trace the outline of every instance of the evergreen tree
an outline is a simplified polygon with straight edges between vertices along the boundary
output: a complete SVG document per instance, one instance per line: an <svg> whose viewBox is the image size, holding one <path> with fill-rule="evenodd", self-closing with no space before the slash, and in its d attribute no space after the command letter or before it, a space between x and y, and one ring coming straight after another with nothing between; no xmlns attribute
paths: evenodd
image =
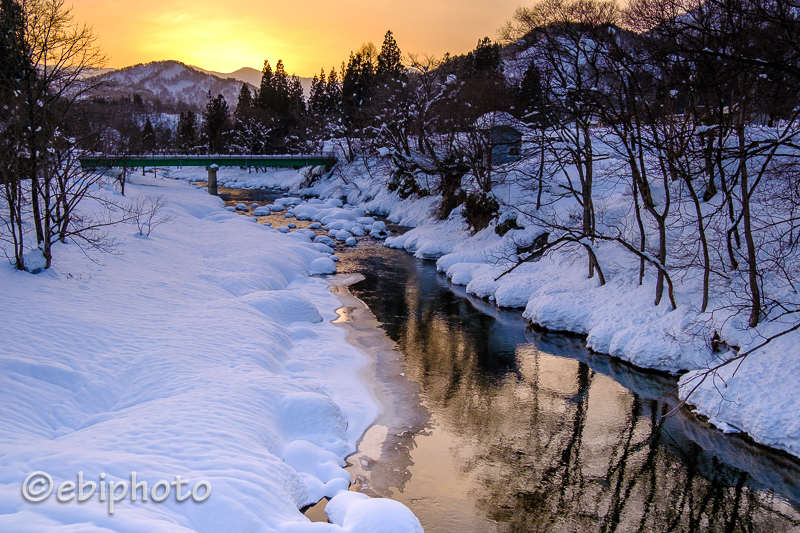
<svg viewBox="0 0 800 533"><path fill-rule="evenodd" d="M273 74L271 66L268 60L265 60L263 69L262 70L262 77L257 100L257 106L262 109L269 109L273 107L275 98Z"/></svg>
<svg viewBox="0 0 800 533"><path fill-rule="evenodd" d="M479 40L475 50L468 54L465 63L466 76L469 77L498 79L503 77L503 65L500 53L501 49L499 43L492 43L488 37L484 37L483 39Z"/></svg>
<svg viewBox="0 0 800 533"><path fill-rule="evenodd" d="M237 120L242 120L250 116L253 106L253 97L246 83L243 83L239 94L235 115Z"/></svg>
<svg viewBox="0 0 800 533"><path fill-rule="evenodd" d="M542 85L541 72L533 60L527 68L519 87L518 93L518 97L523 115L523 119L531 121L539 121L543 120L542 114L545 112L545 99Z"/></svg>
<svg viewBox="0 0 800 533"><path fill-rule="evenodd" d="M142 135L142 146L145 153L153 152L156 147L156 141L155 132L152 124L149 117L148 117L143 128Z"/></svg>
<svg viewBox="0 0 800 533"><path fill-rule="evenodd" d="M305 104L302 85L299 78L295 75L292 75L290 80L288 94L288 105L287 110L290 116L297 120L301 118L305 111Z"/></svg>
<svg viewBox="0 0 800 533"><path fill-rule="evenodd" d="M212 153L218 153L225 148L224 135L230 126L230 112L228 104L223 95L220 94L216 97L212 97L210 90L207 95L207 104L203 114L204 122L204 132L207 137L209 151Z"/></svg>
<svg viewBox="0 0 800 533"><path fill-rule="evenodd" d="M24 36L24 28L22 8L16 0L1 0L0 5L0 101L7 102L10 97L19 86L22 78L33 69L26 52L27 48Z"/></svg>
<svg viewBox="0 0 800 533"><path fill-rule="evenodd" d="M274 73L266 60L262 76L261 87L254 106L258 111L255 116L262 126L258 131L269 130L269 140L265 143L267 151L274 152L279 152L297 148L298 143L304 135L305 129L302 125L305 117L305 103L302 86L299 78L295 75L289 76L286 71L282 60L278 60Z"/></svg>
<svg viewBox="0 0 800 533"><path fill-rule="evenodd" d="M402 54L395 40L391 31L386 31L385 38L380 53L377 58L376 75L380 80L399 79L403 73L404 67L402 63Z"/></svg>
<svg viewBox="0 0 800 533"><path fill-rule="evenodd" d="M272 109L282 118L286 115L290 105L290 80L285 70L283 62L279 59L275 69L272 85L275 97L274 103Z"/></svg>
<svg viewBox="0 0 800 533"><path fill-rule="evenodd" d="M341 115L342 97L342 90L339 76L334 68L332 67L329 73L325 93L327 101L326 105L327 115Z"/></svg>
<svg viewBox="0 0 800 533"><path fill-rule="evenodd" d="M319 77L315 74L312 80L308 104L308 110L311 115L315 117L321 117L326 114L327 102L326 87L327 89L326 77L324 68L322 68Z"/></svg>
<svg viewBox="0 0 800 533"><path fill-rule="evenodd" d="M180 114L178 125L178 138L180 149L186 153L192 153L198 144L198 132L197 117L195 113L189 110L188 112Z"/></svg>
<svg viewBox="0 0 800 533"><path fill-rule="evenodd" d="M352 128L357 123L363 121L363 112L370 102L375 82L375 72L373 63L367 55L361 52L351 53L342 82L342 108L348 127Z"/></svg>
<svg viewBox="0 0 800 533"><path fill-rule="evenodd" d="M288 119L300 112L304 106L302 88L299 79L295 76L290 77L286 72L282 60L279 60L273 73L269 64L266 60L257 104L258 107L266 112L272 118L279 121Z"/></svg>

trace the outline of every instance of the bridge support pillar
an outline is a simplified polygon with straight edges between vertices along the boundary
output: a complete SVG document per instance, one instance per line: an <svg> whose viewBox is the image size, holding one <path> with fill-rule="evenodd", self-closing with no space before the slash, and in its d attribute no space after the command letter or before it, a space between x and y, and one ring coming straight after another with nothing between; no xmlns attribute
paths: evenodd
<svg viewBox="0 0 800 533"><path fill-rule="evenodd" d="M207 189L209 194L214 195L218 195L217 188L217 171L220 167L214 163L213 165L207 166L206 169L208 173L208 184Z"/></svg>

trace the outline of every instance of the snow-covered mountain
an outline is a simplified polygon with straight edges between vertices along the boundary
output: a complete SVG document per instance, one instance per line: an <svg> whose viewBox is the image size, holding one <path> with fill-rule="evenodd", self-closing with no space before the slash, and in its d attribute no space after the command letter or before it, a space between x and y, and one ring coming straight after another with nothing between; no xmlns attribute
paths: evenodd
<svg viewBox="0 0 800 533"><path fill-rule="evenodd" d="M223 79L231 78L248 83L256 87L260 85L262 76L262 72L250 67L244 67L230 73L225 73L203 69L199 67L193 66L196 70L208 73Z"/></svg>
<svg viewBox="0 0 800 533"><path fill-rule="evenodd" d="M140 64L101 74L98 78L106 83L100 92L103 96L112 97L129 96L135 93L140 95L144 100L167 106L177 106L184 104L199 111L205 106L208 90L214 95L222 94L233 109L236 104L242 81L233 77L224 78L177 61L159 61L145 64ZM251 90L256 89L251 83Z"/></svg>
<svg viewBox="0 0 800 533"><path fill-rule="evenodd" d="M233 72L229 73L224 73L206 70L199 67L191 67L197 70L211 74L224 79L231 78L248 83L256 87L260 86L262 76L262 72L250 67L244 67ZM312 78L303 77L299 77L302 86L306 97L310 94L310 90Z"/></svg>
<svg viewBox="0 0 800 533"><path fill-rule="evenodd" d="M99 91L102 96L114 98L139 94L144 100L165 106L176 106L187 105L197 111L202 110L207 100L206 95L210 89L213 95L222 94L233 109L236 105L242 83L247 83L252 91L260 85L261 72L248 66L230 73L210 71L176 61L169 60L141 64L101 73L96 77L107 84ZM310 93L311 78L300 78L305 94Z"/></svg>

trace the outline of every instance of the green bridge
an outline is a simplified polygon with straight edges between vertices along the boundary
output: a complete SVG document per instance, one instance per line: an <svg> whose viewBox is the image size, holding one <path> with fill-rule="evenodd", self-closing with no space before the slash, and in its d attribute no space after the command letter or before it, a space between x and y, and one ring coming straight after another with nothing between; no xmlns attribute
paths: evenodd
<svg viewBox="0 0 800 533"><path fill-rule="evenodd" d="M297 168L311 166L333 166L337 161L336 155L330 153L301 155L101 155L84 157L80 159L82 168L98 168L167 167L201 166L208 167L214 165L221 167L293 167Z"/></svg>
<svg viewBox="0 0 800 533"><path fill-rule="evenodd" d="M110 168L121 168L126 169L138 167L205 167L208 172L208 193L217 195L217 178L216 174L219 167L259 168L267 167L298 168L317 166L333 167L337 161L337 157L331 153L320 153L318 154L290 155L130 155L116 155L104 154L80 158L81 167L85 169Z"/></svg>

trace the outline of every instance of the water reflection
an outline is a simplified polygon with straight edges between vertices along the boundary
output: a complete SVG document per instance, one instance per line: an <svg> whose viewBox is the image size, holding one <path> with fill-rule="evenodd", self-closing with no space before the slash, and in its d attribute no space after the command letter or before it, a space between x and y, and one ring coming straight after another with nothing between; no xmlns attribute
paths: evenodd
<svg viewBox="0 0 800 533"><path fill-rule="evenodd" d="M676 405L675 381L669 376L640 372L607 357L587 352L582 339L526 328L517 311L502 311L483 301L466 298L461 289L451 287L433 268L402 253L377 247L343 253L339 272L359 271L367 278L350 289L369 306L405 356L405 376L421 386L423 403L431 413L428 424L399 433L389 427L382 451L357 454L354 469L366 492L392 497L410 505L428 532L631 531L798 531L800 527L800 465L794 459L765 449L740 437L723 435L685 411L664 420L664 415ZM372 449L381 440L368 436Z"/></svg>
<svg viewBox="0 0 800 533"><path fill-rule="evenodd" d="M286 195L283 191L275 189L237 189L225 187L218 187L218 196L229 205L234 205L239 202L243 202L249 205L251 202L268 203L272 203L277 199Z"/></svg>

